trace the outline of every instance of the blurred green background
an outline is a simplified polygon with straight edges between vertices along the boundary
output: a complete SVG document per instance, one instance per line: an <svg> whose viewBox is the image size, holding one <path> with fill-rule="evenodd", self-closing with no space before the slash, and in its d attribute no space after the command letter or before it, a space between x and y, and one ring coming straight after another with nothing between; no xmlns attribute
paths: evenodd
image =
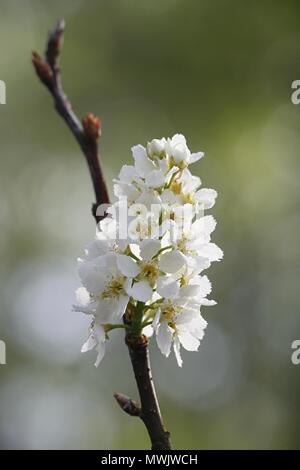
<svg viewBox="0 0 300 470"><path fill-rule="evenodd" d="M105 172L110 183L122 164L131 162L130 147L154 138L184 132L193 151L204 150L207 157L192 168L201 177L204 185L219 190L219 198L212 212L219 222L214 239L225 251L224 261L209 270L218 306L203 312L210 324L198 353L185 353L183 370L178 369L173 357L165 360L152 344L153 370L165 419L177 449L294 448L300 445L300 367L291 364L291 342L300 338L299 299L300 252L299 247L299 195L300 108L291 103L291 82L300 78L300 1L182 0L76 0L68 1L0 0L0 77L7 85L7 105L0 105L1 166L0 171L0 281L1 301L0 338L7 343L7 366L0 366L0 448L130 449L147 448L148 440L143 424L121 412L112 398L113 391L121 391L135 398L137 394L127 353L120 334L116 331L108 353L98 370L93 367L94 354L80 355L80 348L87 335L88 321L83 315L71 311L75 288L80 284L76 272L76 260L86 242L94 236L94 224L90 211L93 195L85 162L70 132L55 113L48 93L35 76L30 63L31 49L43 52L47 32L59 17L65 17L67 24L62 61L64 86L79 116L91 111L103 119L101 149Z"/></svg>

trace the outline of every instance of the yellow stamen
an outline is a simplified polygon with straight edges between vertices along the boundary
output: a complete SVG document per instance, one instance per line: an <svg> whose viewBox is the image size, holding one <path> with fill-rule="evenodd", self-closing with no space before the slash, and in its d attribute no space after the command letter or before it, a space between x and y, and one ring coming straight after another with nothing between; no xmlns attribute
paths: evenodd
<svg viewBox="0 0 300 470"><path fill-rule="evenodd" d="M121 277L120 278L116 278L111 280L106 286L106 289L103 291L102 296L103 299L115 297L119 297L120 295L124 293L123 282L124 284L124 279L125 278Z"/></svg>
<svg viewBox="0 0 300 470"><path fill-rule="evenodd" d="M170 190L175 194L177 194L177 195L181 193L182 188L182 184L176 180L172 182L170 186Z"/></svg>
<svg viewBox="0 0 300 470"><path fill-rule="evenodd" d="M191 193L187 193L189 194L183 194L182 197L182 201L187 204L190 203L188 204L193 204L194 200L193 194Z"/></svg>
<svg viewBox="0 0 300 470"><path fill-rule="evenodd" d="M149 263L151 262L143 264L141 272L142 276L147 278L151 281L155 281L157 278L159 272L158 267L156 263Z"/></svg>

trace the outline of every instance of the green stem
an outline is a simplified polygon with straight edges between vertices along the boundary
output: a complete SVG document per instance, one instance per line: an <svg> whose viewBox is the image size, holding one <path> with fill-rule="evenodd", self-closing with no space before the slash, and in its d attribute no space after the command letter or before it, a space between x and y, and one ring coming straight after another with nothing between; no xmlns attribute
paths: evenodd
<svg viewBox="0 0 300 470"><path fill-rule="evenodd" d="M108 329L108 331L110 331L114 329L122 328L125 329L123 328L128 328L128 326L123 324L110 324L106 325Z"/></svg>
<svg viewBox="0 0 300 470"><path fill-rule="evenodd" d="M169 183L166 185L166 189L170 188L171 185L175 178L180 172L181 170L176 171L178 172L173 173L173 174L170 179Z"/></svg>
<svg viewBox="0 0 300 470"><path fill-rule="evenodd" d="M152 320L150 321L146 321L142 323L142 329L147 326L151 325L152 324Z"/></svg>
<svg viewBox="0 0 300 470"><path fill-rule="evenodd" d="M140 336L142 329L142 323L143 315L145 304L142 302L138 301L136 306L134 310L134 314L132 320L131 330L132 334L136 337Z"/></svg>
<svg viewBox="0 0 300 470"><path fill-rule="evenodd" d="M132 258L137 261L142 261L135 255L134 254L128 246L128 255Z"/></svg>
<svg viewBox="0 0 300 470"><path fill-rule="evenodd" d="M152 260L156 259L161 253L168 249L170 249L174 247L171 245L164 247L159 250L152 258Z"/></svg>

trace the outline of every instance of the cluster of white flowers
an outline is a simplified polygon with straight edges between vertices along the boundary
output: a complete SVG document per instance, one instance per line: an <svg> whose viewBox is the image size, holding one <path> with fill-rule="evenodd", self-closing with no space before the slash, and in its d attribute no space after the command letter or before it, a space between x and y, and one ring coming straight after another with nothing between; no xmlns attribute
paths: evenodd
<svg viewBox="0 0 300 470"><path fill-rule="evenodd" d="M84 259L79 259L79 273L83 287L76 290L77 303L73 308L93 317L88 341L82 347L83 352L96 348L98 353L96 365L100 362L104 354L109 332L116 328L131 328L133 336L143 334L150 336L155 333L158 347L165 356L169 356L172 344L179 367L182 363L180 352L181 346L190 351L197 351L207 324L200 312L201 305L215 305L214 301L207 298L211 291L211 284L207 276L202 273L212 262L222 260L222 250L209 239L217 224L211 215L204 215L204 210L209 209L214 205L217 194L215 190L202 188L200 178L191 174L187 167L204 156L203 152L191 153L183 135L177 134L171 138L154 139L145 146L137 145L132 148L134 166L124 165L114 186L114 191L117 201L108 209L108 214L100 223L94 240L86 247ZM126 311L130 311L132 321L124 326L122 319Z"/></svg>

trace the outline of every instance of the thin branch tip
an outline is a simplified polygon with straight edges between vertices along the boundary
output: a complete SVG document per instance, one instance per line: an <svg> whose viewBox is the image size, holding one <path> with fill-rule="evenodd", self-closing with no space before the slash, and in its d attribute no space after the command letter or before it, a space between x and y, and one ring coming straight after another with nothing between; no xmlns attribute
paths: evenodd
<svg viewBox="0 0 300 470"><path fill-rule="evenodd" d="M88 165L94 189L96 200L93 207L103 204L108 204L110 201L105 179L101 168L98 145L98 141L101 134L101 120L89 112L81 121L76 115L63 89L59 64L59 58L63 43L65 27L65 23L64 19L60 19L49 33L47 38L45 56L41 57L37 52L32 52L32 62L35 69L36 73L40 80L48 89L53 98L55 108L68 126L79 145L84 155ZM96 210L92 209L97 223L102 217L96 216Z"/></svg>
<svg viewBox="0 0 300 470"><path fill-rule="evenodd" d="M59 19L54 28L48 34L48 38L45 56L49 64L54 67L63 45L63 36L65 29L65 23L64 19Z"/></svg>

